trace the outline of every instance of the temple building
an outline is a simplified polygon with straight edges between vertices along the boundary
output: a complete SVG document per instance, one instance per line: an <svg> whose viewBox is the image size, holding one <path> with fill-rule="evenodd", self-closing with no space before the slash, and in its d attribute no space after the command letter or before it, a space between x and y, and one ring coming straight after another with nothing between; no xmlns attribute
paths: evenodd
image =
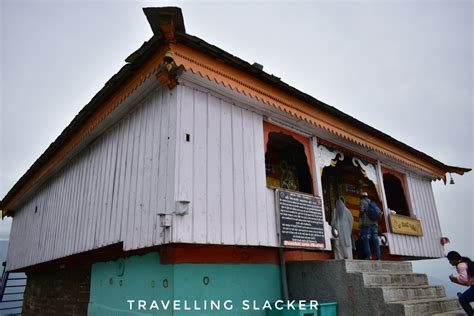
<svg viewBox="0 0 474 316"><path fill-rule="evenodd" d="M383 210L380 231L383 264L398 264L402 261L444 257L442 234L432 188L432 181L445 181L448 173L463 174L471 169L449 166L336 109L266 73L261 65L249 63L187 33L180 8L144 8L154 36L126 59L126 64L104 86L18 181L0 203L3 216L13 217L6 270L26 272L28 278L23 315L68 315L72 309L79 315L135 315L141 313L136 304L140 299L148 302L146 313L153 314L148 303L156 299L196 303L202 309L187 314L208 315L202 302L232 300L234 311L220 310L217 314L241 315L236 310L244 300L255 300L258 304L290 298L301 299L294 280L301 276L293 263L333 262L331 218L337 197L343 197L354 218L353 239L358 240L360 192L365 192ZM159 315L184 315L187 311L167 309L160 305ZM323 299L338 303L340 314L345 316L343 303L336 295ZM252 310L248 315L266 315L266 310ZM427 284L410 284L419 287L434 290ZM317 276L312 286L319 287ZM390 310L399 313L394 303Z"/></svg>

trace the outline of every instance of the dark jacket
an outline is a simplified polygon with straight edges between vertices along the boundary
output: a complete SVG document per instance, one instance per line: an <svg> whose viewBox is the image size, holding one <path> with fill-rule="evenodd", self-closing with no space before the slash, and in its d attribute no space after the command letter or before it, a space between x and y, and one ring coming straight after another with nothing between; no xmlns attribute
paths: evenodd
<svg viewBox="0 0 474 316"><path fill-rule="evenodd" d="M366 197L363 197L360 201L360 226L369 226L372 224L378 224L377 222L373 221L369 218L367 214L368 208L370 201L370 199Z"/></svg>

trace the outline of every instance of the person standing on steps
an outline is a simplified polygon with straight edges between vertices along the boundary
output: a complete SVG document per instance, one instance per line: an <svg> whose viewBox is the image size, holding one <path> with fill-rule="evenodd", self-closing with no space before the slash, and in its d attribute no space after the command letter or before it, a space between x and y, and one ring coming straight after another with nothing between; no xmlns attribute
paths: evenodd
<svg viewBox="0 0 474 316"><path fill-rule="evenodd" d="M360 195L360 224L359 228L360 236L362 242L362 246L364 250L364 259L372 259L371 252L371 244L373 245L375 252L375 259L380 261L381 257L380 243L378 237L378 222L370 219L368 215L370 200L368 196L367 192L361 192Z"/></svg>
<svg viewBox="0 0 474 316"><path fill-rule="evenodd" d="M345 206L344 201L344 197L342 196L337 199L335 208L333 211L331 226L337 230L339 234L338 238L334 242L334 253L335 259L353 259L352 248L352 228L354 220L352 214L349 209Z"/></svg>
<svg viewBox="0 0 474 316"><path fill-rule="evenodd" d="M449 275L451 282L461 285L469 287L469 288L458 296L460 304L466 313L470 316L474 315L473 309L470 303L474 301L474 263L470 259L466 257L462 257L457 251L451 251L447 254L447 258L452 266L455 266L459 276Z"/></svg>

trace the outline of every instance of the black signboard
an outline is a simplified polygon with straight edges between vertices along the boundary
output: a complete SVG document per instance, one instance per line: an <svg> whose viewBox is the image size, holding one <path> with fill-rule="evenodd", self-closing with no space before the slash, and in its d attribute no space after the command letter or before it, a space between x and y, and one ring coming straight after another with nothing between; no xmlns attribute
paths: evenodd
<svg viewBox="0 0 474 316"><path fill-rule="evenodd" d="M281 245L291 247L314 248L325 248L325 241L322 202L320 197L290 191L276 190L277 208L279 212L280 228L280 239Z"/></svg>

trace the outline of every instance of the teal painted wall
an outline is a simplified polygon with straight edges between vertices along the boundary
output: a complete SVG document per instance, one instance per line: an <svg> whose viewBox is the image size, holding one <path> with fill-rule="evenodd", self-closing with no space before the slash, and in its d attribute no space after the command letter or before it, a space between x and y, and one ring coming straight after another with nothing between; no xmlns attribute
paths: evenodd
<svg viewBox="0 0 474 316"><path fill-rule="evenodd" d="M88 314L93 316L132 315L191 315L196 316L213 314L218 315L243 315L262 316L267 314L262 310L253 310L253 301L249 302L250 310L246 311L242 309L242 300L256 300L258 308L262 306L265 300L272 302L281 299L280 269L278 265L266 264L182 264L166 265L160 263L159 254L155 252L140 256L135 256L107 262L95 263L92 267L90 300ZM154 300L159 304L159 310L139 310L137 300L146 300L148 309ZM166 311L161 305L162 300L181 301L181 310L173 310L170 305ZM220 310L210 310L211 300L221 302ZM225 310L224 303L227 299L231 301L232 310ZM128 300L136 300L130 312ZM184 310L184 301L188 302L188 307L193 310ZM194 310L194 300L201 311ZM203 310L206 301L208 310Z"/></svg>

